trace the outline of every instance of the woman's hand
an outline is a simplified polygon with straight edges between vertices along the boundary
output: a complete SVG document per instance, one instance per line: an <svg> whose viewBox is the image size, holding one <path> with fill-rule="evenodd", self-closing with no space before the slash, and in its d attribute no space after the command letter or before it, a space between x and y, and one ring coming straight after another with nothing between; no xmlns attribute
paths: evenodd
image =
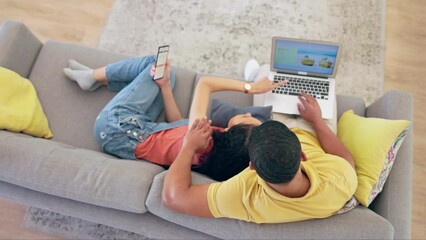
<svg viewBox="0 0 426 240"><path fill-rule="evenodd" d="M212 140L212 129L210 128L211 122L210 120L204 119L196 119L186 134L183 142L182 149L184 148L188 150L192 151L195 153L197 153L205 149L209 145Z"/></svg>
<svg viewBox="0 0 426 240"><path fill-rule="evenodd" d="M317 121L322 120L322 116L320 107L315 97L305 93L301 93L298 97L301 102L302 103L298 103L298 109L301 116L304 120L308 122L312 125L314 125Z"/></svg>
<svg viewBox="0 0 426 240"><path fill-rule="evenodd" d="M252 83L252 89L248 92L251 94L259 94L268 92L278 87L282 86L288 82L288 80L283 80L277 83L268 79L268 77L265 77L260 80L254 83Z"/></svg>
<svg viewBox="0 0 426 240"><path fill-rule="evenodd" d="M157 85L161 88L165 86L170 86L170 62L168 59L165 65L164 76L164 77L160 79L156 80L155 81ZM156 69L155 64L153 64L150 71L150 75L153 77L155 74Z"/></svg>

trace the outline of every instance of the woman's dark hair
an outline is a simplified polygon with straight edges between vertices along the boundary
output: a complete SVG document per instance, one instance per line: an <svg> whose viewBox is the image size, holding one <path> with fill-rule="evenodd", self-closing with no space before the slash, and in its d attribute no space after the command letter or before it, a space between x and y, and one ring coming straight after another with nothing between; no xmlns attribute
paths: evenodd
<svg viewBox="0 0 426 240"><path fill-rule="evenodd" d="M250 160L248 154L248 143L252 130L257 126L240 124L242 125L235 125L227 131L223 132L216 131L212 134L214 145L212 150L208 156L207 161L205 161L200 165L193 168L193 170L206 175L217 181L224 181L234 176L243 170L248 167Z"/></svg>

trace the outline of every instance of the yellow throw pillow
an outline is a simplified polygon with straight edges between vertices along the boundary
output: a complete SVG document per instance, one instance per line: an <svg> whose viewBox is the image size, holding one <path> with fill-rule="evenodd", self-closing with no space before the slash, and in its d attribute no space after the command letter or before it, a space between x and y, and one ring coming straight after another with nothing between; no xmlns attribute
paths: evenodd
<svg viewBox="0 0 426 240"><path fill-rule="evenodd" d="M385 181L391 169L396 152L401 144L407 128L410 124L410 121L404 120L390 120L378 118L369 118L358 116L351 110L344 112L338 122L338 137L351 153L354 159L356 167L356 171L358 179L358 186L354 196L363 206L367 207L382 189Z"/></svg>
<svg viewBox="0 0 426 240"><path fill-rule="evenodd" d="M48 126L48 122L38 98L34 87L30 81L22 77L18 74L6 68L0 67L0 129L3 129L15 132L22 132L33 136L47 138L52 138L53 136Z"/></svg>

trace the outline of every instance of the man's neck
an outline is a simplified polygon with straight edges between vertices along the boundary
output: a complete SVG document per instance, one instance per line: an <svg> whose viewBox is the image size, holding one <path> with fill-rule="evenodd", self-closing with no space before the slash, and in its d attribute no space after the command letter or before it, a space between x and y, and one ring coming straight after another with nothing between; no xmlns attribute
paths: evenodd
<svg viewBox="0 0 426 240"><path fill-rule="evenodd" d="M299 169L296 175L290 182L282 184L276 184L268 183L269 186L282 195L291 198L297 198L302 197L306 195L310 188L310 181L306 174L299 167Z"/></svg>

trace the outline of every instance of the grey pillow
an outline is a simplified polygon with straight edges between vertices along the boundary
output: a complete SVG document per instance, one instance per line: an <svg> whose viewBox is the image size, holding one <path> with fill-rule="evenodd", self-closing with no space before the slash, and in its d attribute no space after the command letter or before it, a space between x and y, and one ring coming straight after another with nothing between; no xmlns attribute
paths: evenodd
<svg viewBox="0 0 426 240"><path fill-rule="evenodd" d="M257 106L243 107L239 108L233 105L218 99L212 99L211 115L212 125L221 127L226 128L229 121L234 115L240 114L251 113L251 115L262 122L262 123L266 121L271 119L272 115L272 106L261 107Z"/></svg>

